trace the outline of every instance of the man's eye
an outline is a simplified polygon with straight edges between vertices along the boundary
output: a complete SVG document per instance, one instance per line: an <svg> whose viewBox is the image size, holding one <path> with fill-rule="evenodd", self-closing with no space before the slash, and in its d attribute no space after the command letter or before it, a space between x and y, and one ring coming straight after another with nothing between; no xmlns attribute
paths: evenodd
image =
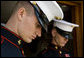
<svg viewBox="0 0 84 58"><path fill-rule="evenodd" d="M39 24L36 25L37 28L41 28L41 25Z"/></svg>

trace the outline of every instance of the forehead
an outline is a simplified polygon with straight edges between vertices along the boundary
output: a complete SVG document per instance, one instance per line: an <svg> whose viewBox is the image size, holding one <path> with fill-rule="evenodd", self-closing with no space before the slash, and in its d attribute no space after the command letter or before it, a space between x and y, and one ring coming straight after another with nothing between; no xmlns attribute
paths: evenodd
<svg viewBox="0 0 84 58"><path fill-rule="evenodd" d="M39 24L39 22L34 12L34 18L35 24Z"/></svg>
<svg viewBox="0 0 84 58"><path fill-rule="evenodd" d="M35 12L36 12L33 6L33 15L32 15L34 23L36 24L34 25L37 25L41 27L41 25L37 17Z"/></svg>
<svg viewBox="0 0 84 58"><path fill-rule="evenodd" d="M35 25L41 26L40 23L37 18L35 14L34 13L33 23L34 21Z"/></svg>

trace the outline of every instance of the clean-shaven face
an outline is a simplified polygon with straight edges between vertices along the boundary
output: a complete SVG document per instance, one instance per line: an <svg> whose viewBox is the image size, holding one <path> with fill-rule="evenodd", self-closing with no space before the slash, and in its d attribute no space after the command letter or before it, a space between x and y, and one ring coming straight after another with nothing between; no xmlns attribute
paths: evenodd
<svg viewBox="0 0 84 58"><path fill-rule="evenodd" d="M19 24L18 28L19 34L23 39L24 41L28 43L33 42L31 41L37 37L35 36L39 36L40 38L41 34L41 26L38 21L35 15L35 14L31 16L28 16L27 13L27 12L23 15L22 20Z"/></svg>

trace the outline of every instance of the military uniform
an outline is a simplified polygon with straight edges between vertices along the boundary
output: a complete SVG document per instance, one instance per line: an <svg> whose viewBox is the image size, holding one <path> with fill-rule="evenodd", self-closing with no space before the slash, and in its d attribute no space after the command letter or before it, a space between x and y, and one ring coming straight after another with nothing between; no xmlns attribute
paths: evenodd
<svg viewBox="0 0 84 58"><path fill-rule="evenodd" d="M22 47L24 42L23 42L22 38L21 38L13 32L8 29L5 27L1 25L1 57L24 57L24 52Z"/></svg>
<svg viewBox="0 0 84 58"><path fill-rule="evenodd" d="M59 34L65 38L66 39L73 39L72 36L72 32L74 27L79 27L79 25L75 24L62 20L58 20L54 19L55 20L51 22L55 22L52 24L55 29L56 27L56 30L58 33ZM39 54L38 56L41 57L71 57L71 55L68 50L67 50L64 48L62 48L53 44L48 44L50 45L46 48L48 49L46 49ZM51 33L53 32L49 30L49 28L48 29L48 32L52 32ZM57 44L58 45L57 41L55 41ZM47 27L51 27L51 25L49 26ZM58 36L56 39L59 38ZM53 39L53 38L54 37L50 38ZM58 42L60 43L59 40ZM56 33L55 35L57 35ZM52 30L52 29L51 28L51 30ZM48 36L49 36L49 35L48 34ZM52 40L51 41L52 43Z"/></svg>
<svg viewBox="0 0 84 58"><path fill-rule="evenodd" d="M63 48L56 46L55 45L50 43L47 48L48 49L45 49L38 54L38 57L71 57L70 53L69 52L69 51L64 48Z"/></svg>

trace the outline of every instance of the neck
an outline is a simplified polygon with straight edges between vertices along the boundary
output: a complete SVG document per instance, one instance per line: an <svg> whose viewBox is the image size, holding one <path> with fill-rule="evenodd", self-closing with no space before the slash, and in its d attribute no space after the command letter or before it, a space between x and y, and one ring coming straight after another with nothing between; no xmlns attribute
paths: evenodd
<svg viewBox="0 0 84 58"><path fill-rule="evenodd" d="M17 23L15 18L10 18L8 22L7 22L5 26L7 27L5 28L7 28L13 32L17 34L18 34L17 31L17 24L15 23Z"/></svg>
<svg viewBox="0 0 84 58"><path fill-rule="evenodd" d="M57 45L56 39L55 41L53 37L52 43L51 41L52 44Z"/></svg>

